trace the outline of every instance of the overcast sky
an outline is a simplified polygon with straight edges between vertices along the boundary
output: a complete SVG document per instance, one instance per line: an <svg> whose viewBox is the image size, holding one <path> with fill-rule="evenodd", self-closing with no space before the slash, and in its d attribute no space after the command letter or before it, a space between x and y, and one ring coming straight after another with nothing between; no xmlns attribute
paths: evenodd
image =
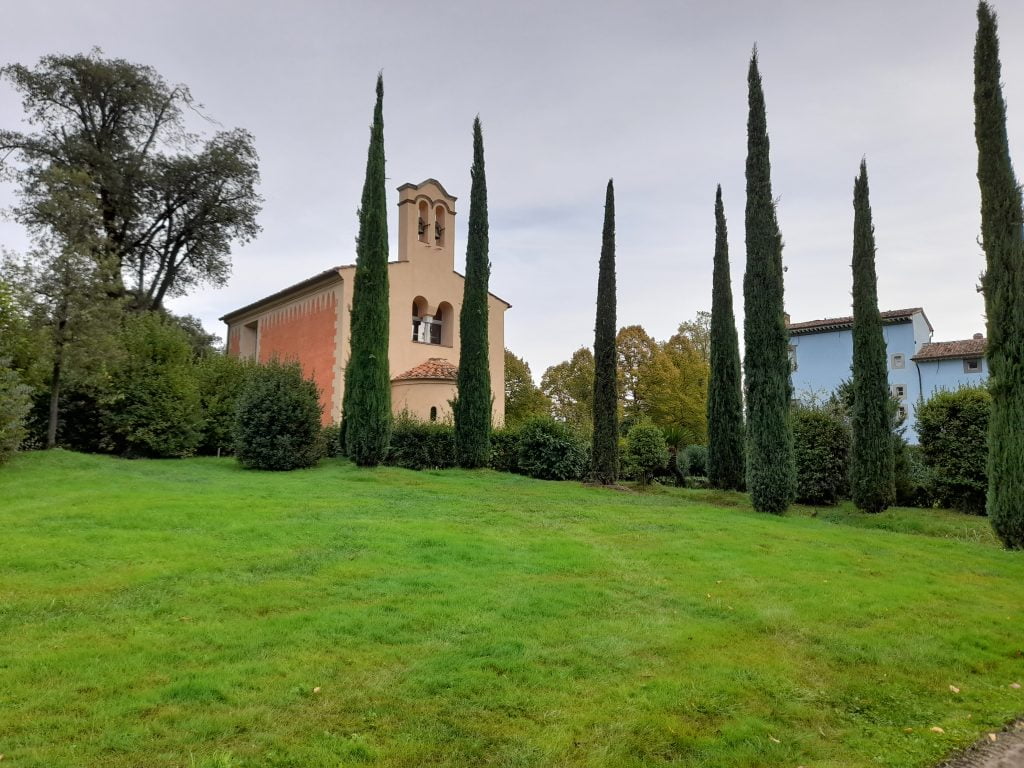
<svg viewBox="0 0 1024 768"><path fill-rule="evenodd" d="M233 253L234 273L226 288L202 290L170 304L223 336L220 315L335 265L354 261L355 215L363 179L376 72L385 76L385 142L392 203L397 185L435 177L458 199L456 268L464 262L473 116L479 113L484 126L490 215L491 290L513 304L506 316L506 344L530 363L535 375L592 341L605 183L615 177L619 325L639 323L660 340L672 334L679 322L710 306L714 185L723 184L738 321L742 313L746 74L752 45L758 45L768 113L773 179L785 249L787 309L795 321L850 314L853 180L862 155L867 157L877 242L880 308L924 307L940 340L964 338L984 329L983 303L975 288L982 264L973 128L972 63L976 3L972 0L923 0L667 2L355 2L192 0L158 3L134 0L36 0L4 8L6 60L32 65L44 54L84 52L97 45L108 55L154 66L171 83L184 83L220 124L252 131L261 159L262 235ZM1024 3L997 0L1011 149L1024 169L1024 45ZM20 101L6 84L0 87L3 127L20 126ZM22 251L27 243L18 225L0 223L0 243ZM394 254L397 208L388 215ZM0 204L11 205L14 190L3 186Z"/></svg>

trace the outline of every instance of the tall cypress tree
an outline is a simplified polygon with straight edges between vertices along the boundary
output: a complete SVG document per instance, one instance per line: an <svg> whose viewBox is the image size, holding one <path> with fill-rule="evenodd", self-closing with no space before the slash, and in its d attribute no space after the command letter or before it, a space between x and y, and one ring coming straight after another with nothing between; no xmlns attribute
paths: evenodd
<svg viewBox="0 0 1024 768"><path fill-rule="evenodd" d="M613 181L609 180L607 187L598 283L594 346L595 368L593 412L592 465L595 481L605 484L615 483L618 476L618 433L617 414L618 404L617 381L615 241L614 191Z"/></svg>
<svg viewBox="0 0 1024 768"><path fill-rule="evenodd" d="M987 508L994 530L1008 548L1024 549L1024 244L1022 238L1022 198L1012 165L1007 136L1005 106L1001 89L996 16L989 5L983 0L978 5L978 27L975 50L975 130L978 149L978 177L981 194L982 240L986 258L986 273L982 281L987 317L987 354L992 407L989 430L988 489Z"/></svg>
<svg viewBox="0 0 1024 768"><path fill-rule="evenodd" d="M862 160L854 189L853 299L853 391L851 475L852 497L856 506L863 511L874 513L881 512L893 503L895 498L893 437L891 431L890 400L887 369L887 354L877 296L874 231L870 205L866 161Z"/></svg>
<svg viewBox="0 0 1024 768"><path fill-rule="evenodd" d="M708 439L707 467L709 484L715 488L740 490L744 487L745 471L745 446L741 375L737 328L735 322L728 250L727 228L720 184L716 190L715 210L716 230L710 334L710 376L707 407Z"/></svg>
<svg viewBox="0 0 1024 768"><path fill-rule="evenodd" d="M784 321L782 244L771 187L769 149L764 97L755 48L751 58L748 76L748 153L746 163L746 206L745 219L747 259L744 283L745 386L747 411L747 483L753 505L759 511L782 514L795 497L795 468L789 406L791 392L788 334Z"/></svg>
<svg viewBox="0 0 1024 768"><path fill-rule="evenodd" d="M392 419L388 345L389 329L388 245L382 112L383 90L382 75L377 75L376 99L363 192L358 216L357 259L352 301L350 353L346 368L343 400L344 438L347 455L361 466L375 466L385 459L389 447Z"/></svg>
<svg viewBox="0 0 1024 768"><path fill-rule="evenodd" d="M456 457L460 466L470 468L485 466L489 458L492 403L489 363L488 334L489 233L483 144L480 120L476 117L473 126L474 153L471 174L470 208L468 226L466 269L463 300L460 316L460 357L458 377L458 393L454 408Z"/></svg>

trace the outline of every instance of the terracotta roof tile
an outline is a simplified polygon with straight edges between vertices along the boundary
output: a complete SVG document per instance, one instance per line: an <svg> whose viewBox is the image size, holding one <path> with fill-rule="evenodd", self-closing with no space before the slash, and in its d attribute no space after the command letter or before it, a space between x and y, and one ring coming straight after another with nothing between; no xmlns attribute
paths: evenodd
<svg viewBox="0 0 1024 768"><path fill-rule="evenodd" d="M449 361L443 358L431 358L423 363L393 378L392 381L415 380L457 380L458 368Z"/></svg>
<svg viewBox="0 0 1024 768"><path fill-rule="evenodd" d="M852 328L853 322L853 316L834 317L796 323L787 323L787 329L792 333L798 333ZM897 322L909 321L914 314L923 313L923 309L919 307L884 311L880 313L882 321Z"/></svg>
<svg viewBox="0 0 1024 768"><path fill-rule="evenodd" d="M986 339L982 337L963 340L927 343L923 345L921 349L912 359L917 360L956 359L984 357L986 349Z"/></svg>

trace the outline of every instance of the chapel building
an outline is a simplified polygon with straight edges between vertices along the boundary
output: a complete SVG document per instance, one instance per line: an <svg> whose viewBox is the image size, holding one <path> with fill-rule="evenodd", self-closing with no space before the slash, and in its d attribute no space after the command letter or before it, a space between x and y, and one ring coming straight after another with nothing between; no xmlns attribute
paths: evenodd
<svg viewBox="0 0 1024 768"><path fill-rule="evenodd" d="M389 363L393 413L406 413L422 420L451 421L451 401L455 398L460 345L459 320L465 277L455 270L456 200L433 178L417 184L406 183L399 187L398 259L388 263L390 319L389 328ZM350 319L356 265L336 266L221 317L227 325L227 354L264 362L274 359L298 361L305 376L313 380L319 389L324 424L340 422L346 365L349 357ZM489 293L488 336L494 426L504 423L504 314L511 304Z"/></svg>

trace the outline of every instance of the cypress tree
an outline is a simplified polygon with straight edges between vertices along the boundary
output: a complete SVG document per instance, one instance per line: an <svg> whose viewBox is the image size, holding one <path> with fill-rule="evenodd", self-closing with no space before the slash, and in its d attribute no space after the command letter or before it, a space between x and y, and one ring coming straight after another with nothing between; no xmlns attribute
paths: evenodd
<svg viewBox="0 0 1024 768"><path fill-rule="evenodd" d="M891 425L886 346L878 307L874 232L870 205L866 161L862 160L854 189L853 299L853 354L852 385L853 389L851 475L852 497L857 508L870 513L881 512L893 503L895 496L894 449Z"/></svg>
<svg viewBox="0 0 1024 768"><path fill-rule="evenodd" d="M476 117L473 126L473 158L467 244L466 271L463 300L460 315L460 350L457 397L454 408L456 458L460 466L470 468L486 466L489 457L492 404L488 346L488 325L489 237L484 153L480 119Z"/></svg>
<svg viewBox="0 0 1024 768"><path fill-rule="evenodd" d="M592 466L595 481L604 484L615 483L618 475L618 430L617 417L618 403L617 380L615 238L614 195L613 180L608 180L599 268L594 345L595 369L593 411Z"/></svg>
<svg viewBox="0 0 1024 768"><path fill-rule="evenodd" d="M344 441L347 455L360 466L374 466L385 460L389 445L392 420L388 345L389 331L388 245L382 112L383 90L382 75L377 75L376 99L361 206L358 213L359 228L356 248L357 258L352 303L350 353L346 368L343 399Z"/></svg>
<svg viewBox="0 0 1024 768"><path fill-rule="evenodd" d="M1005 109L1001 88L996 17L989 5L983 0L978 5L978 27L975 50L975 131L978 150L978 177L981 194L982 241L986 259L986 272L982 280L987 319L987 348L992 406L989 428L988 487L987 510L995 531L1007 548L1024 549L1024 245L1022 241L1022 197L1010 159Z"/></svg>
<svg viewBox="0 0 1024 768"><path fill-rule="evenodd" d="M782 244L771 187L769 149L764 98L755 48L751 58L748 76L748 153L746 163L746 205L745 220L747 261L744 282L745 385L747 412L747 483L754 509L781 515L795 497L795 467L789 409L791 390L787 332L784 319Z"/></svg>
<svg viewBox="0 0 1024 768"><path fill-rule="evenodd" d="M735 322L728 251L727 228L720 184L716 192L715 210L716 234L714 258L712 303L710 327L710 376L707 407L708 439L707 467L709 484L715 488L740 490L744 487L745 467L745 447L741 373L737 331Z"/></svg>

